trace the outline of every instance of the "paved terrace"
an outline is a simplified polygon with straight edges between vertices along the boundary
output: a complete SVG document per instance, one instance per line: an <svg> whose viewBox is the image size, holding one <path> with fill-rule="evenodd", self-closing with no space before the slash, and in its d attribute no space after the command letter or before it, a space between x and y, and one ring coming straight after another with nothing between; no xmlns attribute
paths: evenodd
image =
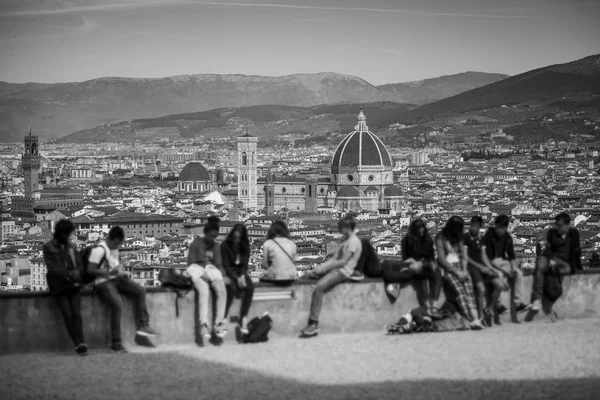
<svg viewBox="0 0 600 400"><path fill-rule="evenodd" d="M521 325L509 324L479 332L475 331L387 336L382 332L322 335L310 340L279 336L268 343L252 345L227 343L222 347L198 348L192 345L166 345L153 349L133 348L130 354L112 354L104 350L93 349L89 357L78 357L70 353L34 353L0 357L0 386L3 399L149 399L362 399L525 399L597 399L600 382L600 318L574 319L554 323L536 322Z"/></svg>

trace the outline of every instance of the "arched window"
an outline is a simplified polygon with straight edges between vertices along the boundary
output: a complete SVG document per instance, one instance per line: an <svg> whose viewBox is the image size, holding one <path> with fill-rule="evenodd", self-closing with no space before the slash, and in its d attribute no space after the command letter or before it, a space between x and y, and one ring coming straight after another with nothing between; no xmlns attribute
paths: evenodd
<svg viewBox="0 0 600 400"><path fill-rule="evenodd" d="M241 156L242 160L242 165L247 165L247 155L244 151Z"/></svg>
<svg viewBox="0 0 600 400"><path fill-rule="evenodd" d="M312 197L312 185L309 185L308 188L308 195L311 199Z"/></svg>

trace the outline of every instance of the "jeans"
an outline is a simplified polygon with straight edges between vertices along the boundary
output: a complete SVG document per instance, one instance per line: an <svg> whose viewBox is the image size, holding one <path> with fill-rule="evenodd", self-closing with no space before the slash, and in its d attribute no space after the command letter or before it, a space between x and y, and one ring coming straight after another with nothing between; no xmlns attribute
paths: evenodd
<svg viewBox="0 0 600 400"><path fill-rule="evenodd" d="M225 319L225 314L227 295L222 275L218 269L212 265L207 265L205 268L197 264L191 264L186 271L192 280L195 287L198 293L199 299L199 320L201 324L208 324L208 318L210 290L212 288L215 294L216 308L214 319L218 323ZM210 273L206 272L210 269Z"/></svg>
<svg viewBox="0 0 600 400"><path fill-rule="evenodd" d="M507 278L513 292L513 301L515 305L523 303L523 297L522 293L523 287L523 272L517 268L514 270L515 274L514 278ZM510 262L507 260L499 258L494 259L491 263L505 270L511 270Z"/></svg>
<svg viewBox="0 0 600 400"><path fill-rule="evenodd" d="M251 306L254 292L254 285L250 277L246 274L244 275L246 284L246 288L240 288L235 281L226 286L227 294L227 299L225 315L226 317L228 314L234 298L239 294L241 295L240 320L248 316L249 310Z"/></svg>
<svg viewBox="0 0 600 400"><path fill-rule="evenodd" d="M54 296L55 299L59 307L64 320L67 331L74 345L77 346L84 343L83 329L82 326L81 303L81 296L79 288L74 288Z"/></svg>
<svg viewBox="0 0 600 400"><path fill-rule="evenodd" d="M432 263L426 263L421 270L415 273L413 280L416 289L419 305L425 309L429 309L437 307L437 301L440 295L442 288L442 277L440 269L435 267Z"/></svg>
<svg viewBox="0 0 600 400"><path fill-rule="evenodd" d="M146 303L146 294L145 289L128 278L123 276L118 277L104 282L96 286L96 291L108 304L111 309L111 328L112 344L121 344L121 325L122 303L120 294L128 295L133 300L136 319L137 329L148 326L149 322L149 315Z"/></svg>
<svg viewBox="0 0 600 400"><path fill-rule="evenodd" d="M317 283L313 291L309 317L309 321L314 322L318 322L322 306L324 293L329 291L339 284L347 280L347 277L343 274L339 268L335 268L328 271Z"/></svg>
<svg viewBox="0 0 600 400"><path fill-rule="evenodd" d="M532 296L531 297L532 302L536 300L541 300L543 296L543 288L545 276L552 271L554 267L551 266L548 258L544 256L540 256L537 260L533 278ZM569 274L571 271L570 267L568 268L564 267L561 271L561 275Z"/></svg>

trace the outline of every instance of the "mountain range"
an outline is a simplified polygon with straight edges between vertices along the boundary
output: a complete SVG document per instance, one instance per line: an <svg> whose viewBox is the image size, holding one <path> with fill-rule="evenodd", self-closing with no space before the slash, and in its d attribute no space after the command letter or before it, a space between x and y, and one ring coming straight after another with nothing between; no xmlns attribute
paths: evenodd
<svg viewBox="0 0 600 400"><path fill-rule="evenodd" d="M412 82L375 86L358 77L327 72L310 74L298 74L279 77L204 74L156 78L101 78L83 82L46 84L38 83L19 84L0 82L0 142L19 141L30 125L42 139L51 139L64 136L72 132L118 122L160 117L171 114L190 113L215 109L261 105L275 105L299 107L312 107L325 104L348 103L373 103L389 101L420 104L440 99L505 78L507 75L471 72Z"/></svg>

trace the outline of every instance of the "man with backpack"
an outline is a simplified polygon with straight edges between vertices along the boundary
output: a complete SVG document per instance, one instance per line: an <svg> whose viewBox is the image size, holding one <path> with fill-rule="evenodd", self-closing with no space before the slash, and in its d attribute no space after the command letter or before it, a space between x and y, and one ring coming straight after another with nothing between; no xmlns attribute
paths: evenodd
<svg viewBox="0 0 600 400"><path fill-rule="evenodd" d="M75 230L74 224L70 221L64 219L57 222L52 239L43 245L43 255L47 270L47 280L48 286L60 309L68 332L75 347L75 352L83 357L89 353L84 340L81 310L81 296L80 291L81 283L82 263L80 255L75 246L70 240L70 236Z"/></svg>
<svg viewBox="0 0 600 400"><path fill-rule="evenodd" d="M119 262L119 249L126 238L123 229L117 225L109 230L106 240L94 247L89 254L87 272L95 277L94 282L96 292L106 301L111 309L111 334L112 338L111 351L116 352L128 352L122 344L121 335L121 321L122 307L121 294L131 297L134 303L137 327L136 336L136 343L152 347L154 345L148 340L148 336L155 336L159 334L149 326L149 315L146 302L145 289L130 279L123 269L123 265Z"/></svg>
<svg viewBox="0 0 600 400"><path fill-rule="evenodd" d="M510 220L507 215L498 215L494 221L494 226L489 228L482 238L482 244L485 248L487 257L490 262L492 267L498 271L500 275L507 278L512 287L513 293L513 299L516 312L522 312L528 310L531 306L522 302L523 276L522 271L518 268L513 239L508 230ZM500 324L499 314L508 311L500 302L496 307L494 318L494 323Z"/></svg>
<svg viewBox="0 0 600 400"><path fill-rule="evenodd" d="M323 301L324 294L332 289L337 285L353 278L362 250L362 243L355 233L356 223L355 219L351 216L346 215L338 223L338 229L342 236L342 240L335 256L324 263L316 267L312 275L320 278L313 291L309 317L307 326L301 332L304 337L312 337L317 335L319 331L318 323Z"/></svg>
<svg viewBox="0 0 600 400"><path fill-rule="evenodd" d="M554 227L548 230L546 240L546 246L537 260L534 276L532 292L532 311L536 312L540 310L541 306L541 300L544 293L545 280L547 280L549 275L554 275L558 276L558 282L562 283L561 275L573 274L577 270L582 270L581 257L581 247L579 231L574 227L571 226L571 220L570 215L564 212L556 215L555 220Z"/></svg>

